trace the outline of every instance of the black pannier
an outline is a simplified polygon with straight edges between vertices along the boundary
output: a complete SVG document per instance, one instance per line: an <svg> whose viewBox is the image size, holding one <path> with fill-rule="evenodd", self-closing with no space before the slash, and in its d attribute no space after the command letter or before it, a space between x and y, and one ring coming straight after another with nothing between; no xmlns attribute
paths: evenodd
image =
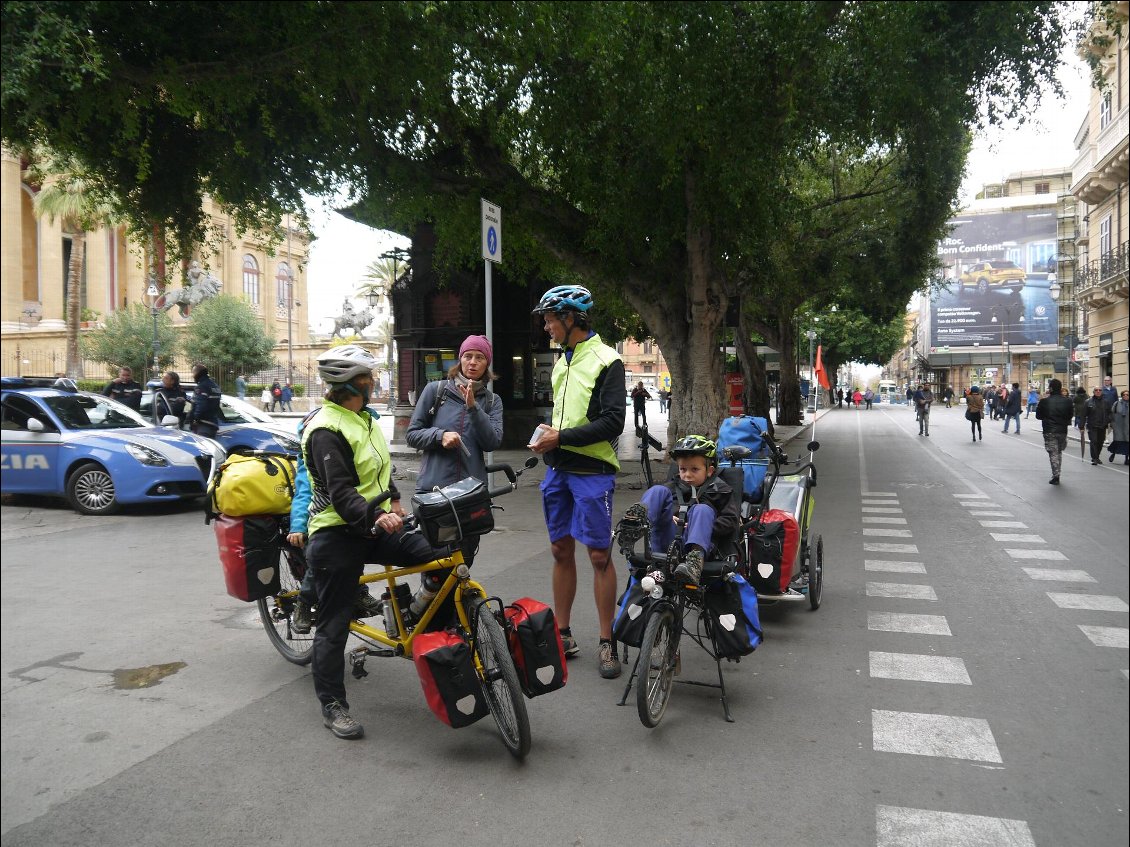
<svg viewBox="0 0 1130 847"><path fill-rule="evenodd" d="M487 485L471 476L443 488L415 494L412 499L413 511L426 538L433 546L438 546L456 543L468 537L486 534L494 530L494 519Z"/></svg>

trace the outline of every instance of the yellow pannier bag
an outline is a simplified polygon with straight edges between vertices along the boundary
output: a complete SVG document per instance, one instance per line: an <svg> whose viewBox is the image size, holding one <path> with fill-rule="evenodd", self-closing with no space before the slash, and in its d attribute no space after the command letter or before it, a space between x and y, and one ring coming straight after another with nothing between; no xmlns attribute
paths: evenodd
<svg viewBox="0 0 1130 847"><path fill-rule="evenodd" d="M209 490L212 511L232 516L289 514L294 493L297 462L285 454L258 453L254 455L232 455L221 464L214 477Z"/></svg>

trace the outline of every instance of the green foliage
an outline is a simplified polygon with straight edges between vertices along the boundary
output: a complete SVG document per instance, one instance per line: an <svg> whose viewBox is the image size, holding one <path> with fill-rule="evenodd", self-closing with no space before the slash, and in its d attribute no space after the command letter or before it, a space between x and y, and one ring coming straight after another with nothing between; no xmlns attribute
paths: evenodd
<svg viewBox="0 0 1130 847"><path fill-rule="evenodd" d="M818 315L801 315L800 322L803 327L814 326L818 333L817 343L823 346L824 364L829 373L834 373L842 363L857 362L867 364L886 365L903 345L906 331L905 311L885 323L877 323L866 316L861 310L841 309L834 312L826 310Z"/></svg>
<svg viewBox="0 0 1130 847"><path fill-rule="evenodd" d="M244 298L229 295L220 295L192 308L190 322L184 343L184 352L189 359L209 363L211 373L225 374L232 370L255 371L273 366L275 362L273 350L276 342L266 334L261 321Z"/></svg>
<svg viewBox="0 0 1130 847"><path fill-rule="evenodd" d="M83 357L103 363L113 369L125 366L132 368L139 382L148 373L152 362L154 332L152 312L141 304L135 303L125 308L114 311L106 319L103 327L86 334L80 340ZM159 362L161 369L170 365L177 351L178 339L169 316L162 312L157 317L157 338L159 345Z"/></svg>

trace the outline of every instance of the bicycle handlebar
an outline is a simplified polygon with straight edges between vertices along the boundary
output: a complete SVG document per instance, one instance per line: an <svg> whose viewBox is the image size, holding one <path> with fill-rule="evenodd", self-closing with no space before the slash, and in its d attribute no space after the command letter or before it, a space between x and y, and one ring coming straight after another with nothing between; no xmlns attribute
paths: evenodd
<svg viewBox="0 0 1130 847"><path fill-rule="evenodd" d="M503 463L495 463L486 465L486 471L490 473L501 472L508 478L508 484L488 489L489 496L493 499L516 490L518 477L527 470L537 465L539 460L535 457L530 457L524 464L522 468L515 472L510 465Z"/></svg>

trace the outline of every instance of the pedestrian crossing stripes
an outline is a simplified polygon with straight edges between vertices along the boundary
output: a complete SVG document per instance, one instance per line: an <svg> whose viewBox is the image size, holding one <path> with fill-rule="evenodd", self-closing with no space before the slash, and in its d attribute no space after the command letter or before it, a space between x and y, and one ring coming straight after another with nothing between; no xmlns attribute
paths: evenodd
<svg viewBox="0 0 1130 847"><path fill-rule="evenodd" d="M994 540L1002 542L1025 543L1032 543L1043 544L1047 543L1040 535L1033 534L999 533L994 532L990 533Z"/></svg>
<svg viewBox="0 0 1130 847"><path fill-rule="evenodd" d="M916 554L919 552L916 545L912 544L903 544L879 542L864 542L864 550L867 552L880 552L906 554Z"/></svg>
<svg viewBox="0 0 1130 847"><path fill-rule="evenodd" d="M893 632L911 634L919 634L941 636L952 636L946 616L918 614L874 612L868 612L868 629L872 631Z"/></svg>
<svg viewBox="0 0 1130 847"><path fill-rule="evenodd" d="M1079 628L1095 646L1125 649L1130 648L1130 629L1123 627L1100 626L1090 625L1078 625Z"/></svg>
<svg viewBox="0 0 1130 847"><path fill-rule="evenodd" d="M1004 528L1027 529L1027 525L1022 522L1018 521L979 520L981 527L990 528Z"/></svg>
<svg viewBox="0 0 1130 847"><path fill-rule="evenodd" d="M980 493L954 493L952 496L958 499L989 499L988 495Z"/></svg>
<svg viewBox="0 0 1130 847"><path fill-rule="evenodd" d="M907 525L906 519L898 517L876 516L865 515L861 518L863 523L897 525Z"/></svg>
<svg viewBox="0 0 1130 847"><path fill-rule="evenodd" d="M863 497L898 497L897 493L893 492L874 492L866 491L861 493Z"/></svg>
<svg viewBox="0 0 1130 847"><path fill-rule="evenodd" d="M881 537L889 537L912 538L912 533L908 530L903 530L880 528L874 528L864 527L862 531L864 536Z"/></svg>
<svg viewBox="0 0 1130 847"><path fill-rule="evenodd" d="M1065 560L1068 558L1058 550L1045 550L1004 548L1006 553L1015 559Z"/></svg>
<svg viewBox="0 0 1130 847"><path fill-rule="evenodd" d="M864 499L860 501L862 505L869 506L898 507L899 504L897 500L879 499Z"/></svg>
<svg viewBox="0 0 1130 847"><path fill-rule="evenodd" d="M866 596L873 597L881 597L933 601L938 599L933 587L928 585L875 582L866 582Z"/></svg>
<svg viewBox="0 0 1130 847"><path fill-rule="evenodd" d="M971 511L969 515L976 517L1012 517L1011 512L1003 511L986 510L984 511Z"/></svg>
<svg viewBox="0 0 1130 847"><path fill-rule="evenodd" d="M864 562L865 570L870 571L905 573L925 574L926 572L924 564L917 562L899 561L877 560L869 559Z"/></svg>
<svg viewBox="0 0 1130 847"><path fill-rule="evenodd" d="M984 762L1003 763L989 724L984 719L952 716L877 710L872 711L873 747L875 751L949 758Z"/></svg>
<svg viewBox="0 0 1130 847"><path fill-rule="evenodd" d="M968 685L972 684L963 660L957 657L911 654L871 651L869 655L869 671L872 678L900 680L905 681Z"/></svg>
<svg viewBox="0 0 1130 847"><path fill-rule="evenodd" d="M874 506L863 506L861 511L865 513L884 514L902 514L902 508L889 508Z"/></svg>
<svg viewBox="0 0 1130 847"><path fill-rule="evenodd" d="M996 509L1003 508L1000 504L978 501L973 501L971 502L961 502L959 505L966 508L979 509Z"/></svg>
<svg viewBox="0 0 1130 847"><path fill-rule="evenodd" d="M1060 608L1076 610L1126 612L1130 611L1130 606L1119 597L1111 595L1076 594L1055 592L1047 592L1047 596Z"/></svg>
<svg viewBox="0 0 1130 847"><path fill-rule="evenodd" d="M1001 847L1035 847L1035 842L1026 821L892 806L876 806L876 847Z"/></svg>
<svg viewBox="0 0 1130 847"><path fill-rule="evenodd" d="M1028 576L1034 580L1093 583L1097 581L1083 570L1049 569L1023 567L1022 569Z"/></svg>

